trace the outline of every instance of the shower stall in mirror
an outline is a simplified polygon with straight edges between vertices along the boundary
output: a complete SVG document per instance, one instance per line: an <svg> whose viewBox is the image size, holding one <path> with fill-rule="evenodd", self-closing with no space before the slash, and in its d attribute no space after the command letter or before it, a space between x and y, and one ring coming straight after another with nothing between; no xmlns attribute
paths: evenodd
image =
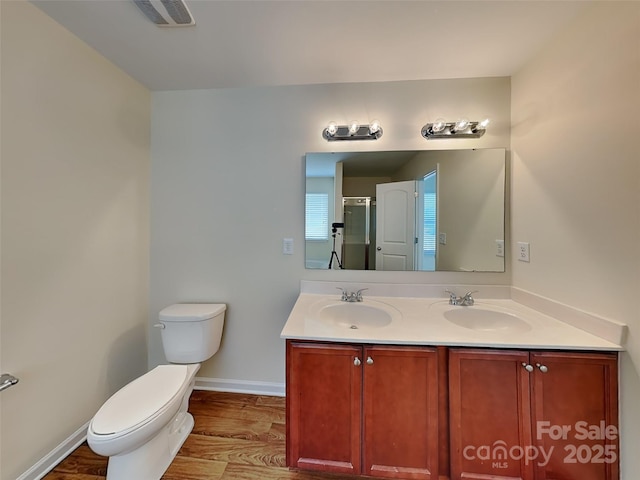
<svg viewBox="0 0 640 480"><path fill-rule="evenodd" d="M376 244L375 234L376 208L375 197L343 197L343 207L344 229L342 247L342 261L344 269L369 270L375 270L375 250L372 246Z"/></svg>

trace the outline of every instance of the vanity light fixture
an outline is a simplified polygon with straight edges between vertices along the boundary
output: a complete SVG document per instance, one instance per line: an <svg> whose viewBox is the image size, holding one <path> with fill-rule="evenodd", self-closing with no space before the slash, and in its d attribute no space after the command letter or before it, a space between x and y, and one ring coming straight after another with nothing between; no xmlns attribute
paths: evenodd
<svg viewBox="0 0 640 480"><path fill-rule="evenodd" d="M441 118L432 123L428 123L422 127L421 133L424 138L428 140L433 139L474 138L478 138L485 134L486 129L490 122L488 118L481 121L470 121L465 118L462 118L455 122L447 122Z"/></svg>
<svg viewBox="0 0 640 480"><path fill-rule="evenodd" d="M357 140L376 140L382 136L383 131L378 120L373 120L370 124L361 125L357 121L353 121L346 125L338 125L334 122L329 123L322 133L323 138L328 141Z"/></svg>

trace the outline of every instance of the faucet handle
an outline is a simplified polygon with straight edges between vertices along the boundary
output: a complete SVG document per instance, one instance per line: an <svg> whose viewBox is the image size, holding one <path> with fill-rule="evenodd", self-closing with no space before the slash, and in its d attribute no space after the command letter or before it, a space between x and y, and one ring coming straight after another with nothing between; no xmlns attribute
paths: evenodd
<svg viewBox="0 0 640 480"><path fill-rule="evenodd" d="M449 304L452 305L458 305L458 298L455 292L445 289L445 293L448 293L449 295Z"/></svg>
<svg viewBox="0 0 640 480"><path fill-rule="evenodd" d="M479 291L470 291L466 293L462 299L462 304L465 306L470 306L474 305L475 301L472 295L473 293L477 293Z"/></svg>
<svg viewBox="0 0 640 480"><path fill-rule="evenodd" d="M368 290L368 288L364 288L357 290L356 295L356 299L358 302L362 302L363 298L362 297L362 292L366 290Z"/></svg>
<svg viewBox="0 0 640 480"><path fill-rule="evenodd" d="M337 287L335 288L339 290L342 292L341 299L342 301L346 301L348 299L348 295L346 289L345 289L341 287Z"/></svg>

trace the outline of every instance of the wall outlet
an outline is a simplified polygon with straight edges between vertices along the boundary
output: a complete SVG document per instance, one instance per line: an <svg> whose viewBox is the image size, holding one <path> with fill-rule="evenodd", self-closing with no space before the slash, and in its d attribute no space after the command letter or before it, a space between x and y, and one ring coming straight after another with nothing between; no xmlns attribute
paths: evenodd
<svg viewBox="0 0 640 480"><path fill-rule="evenodd" d="M496 242L496 256L500 257L504 257L504 240L497 239L495 242Z"/></svg>
<svg viewBox="0 0 640 480"><path fill-rule="evenodd" d="M439 244L444 245L446 245L446 233L439 233L438 238Z"/></svg>
<svg viewBox="0 0 640 480"><path fill-rule="evenodd" d="M530 246L528 242L518 242L518 260L524 262L530 262Z"/></svg>
<svg viewBox="0 0 640 480"><path fill-rule="evenodd" d="M293 255L294 251L294 243L293 238L284 238L283 241L283 254L286 255Z"/></svg>

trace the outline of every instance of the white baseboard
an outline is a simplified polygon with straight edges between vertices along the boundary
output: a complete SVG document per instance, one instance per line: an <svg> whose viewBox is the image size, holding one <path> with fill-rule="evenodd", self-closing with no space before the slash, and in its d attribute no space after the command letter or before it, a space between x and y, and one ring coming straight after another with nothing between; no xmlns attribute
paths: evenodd
<svg viewBox="0 0 640 480"><path fill-rule="evenodd" d="M222 392L241 393L271 396L285 396L285 384L281 383L257 381L253 381L213 378L196 377L195 390L201 390L218 391Z"/></svg>
<svg viewBox="0 0 640 480"><path fill-rule="evenodd" d="M75 432L28 470L16 479L19 480L40 480L85 441L87 437L87 432L89 421Z"/></svg>

